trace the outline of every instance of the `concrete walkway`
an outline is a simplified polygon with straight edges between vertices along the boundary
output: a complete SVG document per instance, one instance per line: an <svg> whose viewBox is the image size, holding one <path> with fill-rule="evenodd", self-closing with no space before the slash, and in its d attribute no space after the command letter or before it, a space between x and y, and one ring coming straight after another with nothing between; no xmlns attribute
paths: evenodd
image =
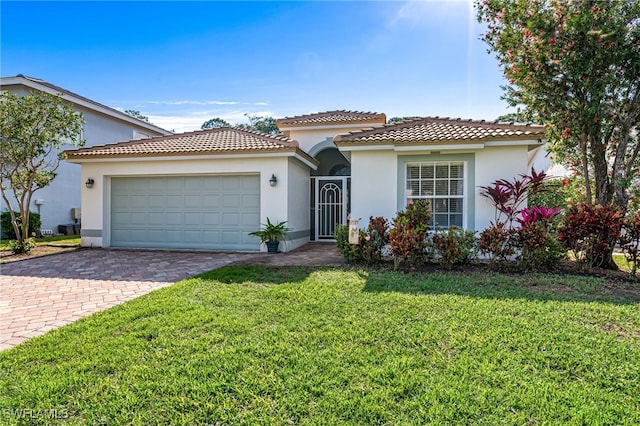
<svg viewBox="0 0 640 426"><path fill-rule="evenodd" d="M0 350L8 349L30 338L103 310L200 273L234 263L245 264L268 264L284 266L302 265L306 266L335 265L344 263L333 244L312 243L289 253L274 255L258 253L203 252L128 250L82 249L77 251L14 262L0 265Z"/></svg>

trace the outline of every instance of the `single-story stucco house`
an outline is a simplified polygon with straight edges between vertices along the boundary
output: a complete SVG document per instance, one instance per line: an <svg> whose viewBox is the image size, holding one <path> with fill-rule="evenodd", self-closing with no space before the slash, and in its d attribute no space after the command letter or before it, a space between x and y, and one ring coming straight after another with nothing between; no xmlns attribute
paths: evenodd
<svg viewBox="0 0 640 426"><path fill-rule="evenodd" d="M85 121L81 136L85 141L85 146L90 146L133 139L138 139L171 134L171 132L145 121L136 118L44 80L23 75L0 78L0 90L23 96L33 92L58 95L78 112L82 113ZM42 228L58 232L58 226L71 223L80 224L81 214L80 166L66 162L61 162L57 170L57 176L50 185L35 192L30 210L41 214ZM0 211L8 208L3 201L0 201ZM14 209L18 209L15 201L11 200Z"/></svg>
<svg viewBox="0 0 640 426"><path fill-rule="evenodd" d="M540 126L430 117L386 125L386 115L378 113L337 110L280 119L276 121L283 134L274 136L232 127L226 127L66 151L68 161L82 165L82 182L93 180L94 186L82 188L83 229L81 242L84 246L113 247L246 250L264 250L257 239L248 235L267 221L286 221L291 230L287 244L281 244L281 250L291 250L311 240L333 240L335 226L346 222L348 217L361 218L361 226L365 226L370 216L392 217L415 199L426 199L432 207L434 220L443 228L455 225L471 230L482 230L494 219L494 207L479 195L479 186L529 172L533 152L544 144L544 128Z"/></svg>

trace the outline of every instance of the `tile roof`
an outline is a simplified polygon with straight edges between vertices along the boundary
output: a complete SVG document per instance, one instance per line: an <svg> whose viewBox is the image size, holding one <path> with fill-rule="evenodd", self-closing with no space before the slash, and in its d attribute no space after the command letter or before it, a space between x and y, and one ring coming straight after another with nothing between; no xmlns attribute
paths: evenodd
<svg viewBox="0 0 640 426"><path fill-rule="evenodd" d="M540 139L544 136L545 128L538 125L480 121L434 117L426 117L392 124L388 124L382 127L366 129L342 134L335 137L334 141L338 146L378 144L408 144L438 142L466 142L490 140L520 140L524 138Z"/></svg>
<svg viewBox="0 0 640 426"><path fill-rule="evenodd" d="M2 78L7 80L15 78L18 79L23 79L36 85L44 86L58 93L63 94L84 102L101 109L106 110L112 115L128 121L135 121L139 126L147 128L161 134L171 134L173 133L154 124L137 118L123 112L110 107L58 86L41 79L20 74L16 75L18 76Z"/></svg>
<svg viewBox="0 0 640 426"><path fill-rule="evenodd" d="M329 125L338 124L376 123L383 124L386 122L386 115L382 113L342 110L329 111L283 118L276 120L278 127L305 126Z"/></svg>
<svg viewBox="0 0 640 426"><path fill-rule="evenodd" d="M97 158L145 157L162 156L220 154L247 153L280 152L296 152L315 163L315 161L300 149L297 142L281 135L268 135L260 132L233 127L221 127L214 129L190 132L158 137L76 149L65 151L68 159Z"/></svg>

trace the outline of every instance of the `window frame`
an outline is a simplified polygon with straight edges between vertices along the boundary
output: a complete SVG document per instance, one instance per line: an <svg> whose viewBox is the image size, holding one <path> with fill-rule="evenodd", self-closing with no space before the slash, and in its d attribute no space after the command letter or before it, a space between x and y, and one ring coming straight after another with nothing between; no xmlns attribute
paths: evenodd
<svg viewBox="0 0 640 426"><path fill-rule="evenodd" d="M469 168L468 161L460 159L453 159L449 160L439 159L424 159L404 162L404 176L403 187L404 189L403 202L405 209L409 204L410 200L416 200L421 199L433 201L430 205L433 206L433 202L439 199L451 200L454 199L462 201L462 209L461 229L467 229L467 213L469 200L468 191L468 172ZM433 175L434 189L432 195L409 195L409 182L414 181L421 182L428 179L421 176L423 166L432 166L434 171ZM449 194L441 195L436 194L436 181L445 179L436 175L438 165L447 165L447 175L446 180ZM451 181L462 180L462 195L450 195ZM462 178L451 178L451 165L462 165ZM408 168L418 166L420 170L420 176L417 178L410 178ZM435 212L432 211L432 216L430 226L434 231L436 226L438 226L443 229L449 229L450 225L444 226L435 223ZM449 207L449 212L440 214L446 214L450 223L452 214Z"/></svg>

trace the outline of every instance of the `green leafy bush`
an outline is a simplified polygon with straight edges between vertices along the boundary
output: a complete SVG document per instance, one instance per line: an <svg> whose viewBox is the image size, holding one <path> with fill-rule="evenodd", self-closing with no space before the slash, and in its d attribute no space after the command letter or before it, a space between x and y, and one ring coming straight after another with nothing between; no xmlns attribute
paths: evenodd
<svg viewBox="0 0 640 426"><path fill-rule="evenodd" d="M559 228L558 237L563 246L574 253L577 261L590 267L607 266L613 249L619 238L623 219L621 212L614 204L605 206L582 203L570 208L565 214Z"/></svg>
<svg viewBox="0 0 640 426"><path fill-rule="evenodd" d="M363 262L367 264L375 264L382 261L382 251L388 240L388 220L382 217L370 217L368 226L366 230L359 229L359 244L349 244L349 227L346 225L339 225L336 229L335 235L336 245L341 255L346 258L349 262Z"/></svg>
<svg viewBox="0 0 640 426"><path fill-rule="evenodd" d="M431 217L431 213L427 203L423 200L417 200L407 207L406 210L398 212L396 217L393 220L393 227L389 234L389 242L391 251L394 257L394 263L396 268L401 266L410 267L417 267L427 262L432 257L432 253L429 249L428 238L429 224Z"/></svg>
<svg viewBox="0 0 640 426"><path fill-rule="evenodd" d="M435 253L439 257L440 263L450 268L451 266L456 265L469 263L471 259L475 256L476 248L476 242L474 232L470 231L465 231L452 225L447 231L440 230L433 235L432 240Z"/></svg>
<svg viewBox="0 0 640 426"><path fill-rule="evenodd" d="M0 222L2 229L2 234L8 239L12 240L16 239L16 234L11 221L11 216L9 211L3 211L0 215ZM40 229L41 225L41 218L39 213L29 212L29 228L31 233L33 234L37 233ZM19 226L22 224L21 220L18 213L16 211L16 218Z"/></svg>
<svg viewBox="0 0 640 426"><path fill-rule="evenodd" d="M341 256L345 258L349 262L361 262L363 259L362 253L359 245L351 244L349 242L349 227L346 225L337 225L335 232L336 245L338 249ZM361 239L364 235L360 235Z"/></svg>
<svg viewBox="0 0 640 426"><path fill-rule="evenodd" d="M8 243L9 248L14 254L29 253L32 249L36 247L36 243L34 238L28 238L20 242L17 240L10 240Z"/></svg>

